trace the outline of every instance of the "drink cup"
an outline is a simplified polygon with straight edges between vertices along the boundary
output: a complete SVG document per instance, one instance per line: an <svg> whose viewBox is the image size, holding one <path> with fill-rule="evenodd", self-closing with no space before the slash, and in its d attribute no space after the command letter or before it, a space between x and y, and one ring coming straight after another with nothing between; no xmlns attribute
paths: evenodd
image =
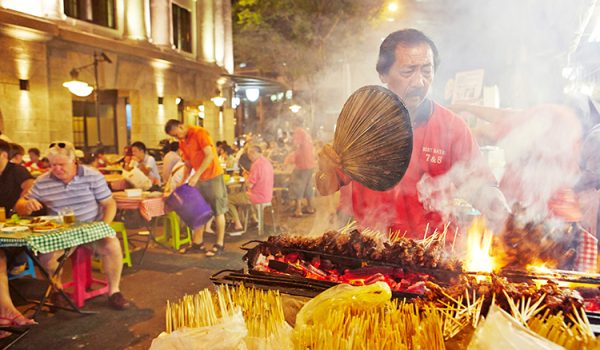
<svg viewBox="0 0 600 350"><path fill-rule="evenodd" d="M60 214L62 218L63 223L67 225L71 225L75 223L76 221L76 219L75 214L73 210L69 208L68 208L61 210Z"/></svg>
<svg viewBox="0 0 600 350"><path fill-rule="evenodd" d="M5 222L6 220L6 212L4 207L2 206L0 206L0 222Z"/></svg>

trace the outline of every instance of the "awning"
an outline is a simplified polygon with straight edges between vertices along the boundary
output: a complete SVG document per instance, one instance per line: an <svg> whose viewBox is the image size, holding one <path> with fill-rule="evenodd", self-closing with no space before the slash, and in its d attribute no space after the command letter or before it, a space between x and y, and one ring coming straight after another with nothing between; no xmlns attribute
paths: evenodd
<svg viewBox="0 0 600 350"><path fill-rule="evenodd" d="M243 90L251 88L259 88L262 92L262 94L271 94L280 92L284 92L290 89L285 83L272 79L261 77L246 75L240 75L224 74L220 76L230 79L235 85L238 90Z"/></svg>

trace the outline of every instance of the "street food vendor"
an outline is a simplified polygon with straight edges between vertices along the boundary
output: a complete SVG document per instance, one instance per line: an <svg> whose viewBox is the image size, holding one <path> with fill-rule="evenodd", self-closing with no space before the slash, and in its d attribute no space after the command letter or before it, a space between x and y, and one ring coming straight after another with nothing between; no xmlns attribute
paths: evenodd
<svg viewBox="0 0 600 350"><path fill-rule="evenodd" d="M497 188L495 179L484 160L477 144L465 122L459 117L429 98L432 83L439 61L438 52L434 42L423 33L414 29L404 29L392 33L382 42L376 68L381 80L392 91L398 95L410 113L413 129L413 149L410 163L404 177L393 189L383 192L373 191L353 181L352 198L354 217L361 226L373 228L382 231L400 232L408 237L422 238L425 232L441 231L451 218L440 211L440 203L452 203L444 200L452 197L451 190L467 182L471 182L473 190L463 194L469 202L479 209L490 219L500 221L508 211L502 194ZM318 190L323 194L328 194L336 191L350 180L329 161L324 154L319 154L320 170L316 177ZM337 185L326 180L337 175Z"/></svg>

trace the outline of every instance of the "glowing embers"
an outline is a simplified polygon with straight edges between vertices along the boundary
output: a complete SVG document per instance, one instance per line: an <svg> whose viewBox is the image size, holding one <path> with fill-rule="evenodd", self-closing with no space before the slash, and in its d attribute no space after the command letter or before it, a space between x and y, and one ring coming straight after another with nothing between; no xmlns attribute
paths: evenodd
<svg viewBox="0 0 600 350"><path fill-rule="evenodd" d="M467 255L465 261L465 269L469 272L482 272L489 273L493 272L495 266L494 259L491 255L491 249L493 237L493 232L485 228L485 220L482 218L476 218L470 227L467 232Z"/></svg>

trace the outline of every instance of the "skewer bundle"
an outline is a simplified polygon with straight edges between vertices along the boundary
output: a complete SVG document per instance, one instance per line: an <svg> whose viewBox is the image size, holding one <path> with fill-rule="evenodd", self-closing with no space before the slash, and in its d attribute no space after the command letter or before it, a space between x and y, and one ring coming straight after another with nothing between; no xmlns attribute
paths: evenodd
<svg viewBox="0 0 600 350"><path fill-rule="evenodd" d="M392 92L380 86L364 86L353 93L345 103L337 121L332 153L330 147L324 148L325 153L352 179L373 190L382 191L390 189L400 181L408 166L412 151L412 129L409 114L405 107L397 96Z"/></svg>
<svg viewBox="0 0 600 350"><path fill-rule="evenodd" d="M273 290L268 291L251 288L247 288L242 285L231 289L225 285L224 288L231 296L233 304L237 305L241 307L247 325L249 337L266 338L273 336L277 338L282 331L282 325L286 323L283 308L282 299L279 291Z"/></svg>
<svg viewBox="0 0 600 350"><path fill-rule="evenodd" d="M399 303L391 301L384 306L373 309L363 310L333 308L328 315L310 327L297 330L294 336L294 349L300 349L404 349L445 349L442 331L443 319L442 315L438 310L432 309L421 311L413 304Z"/></svg>
<svg viewBox="0 0 600 350"><path fill-rule="evenodd" d="M221 317L232 314L234 310L233 303L226 303L223 299L224 295L220 294L218 298L221 302L217 304L213 301L211 293L207 288L194 295L185 295L181 300L172 303L167 300L166 315L166 333L170 333L182 328L197 328L217 325Z"/></svg>
<svg viewBox="0 0 600 350"><path fill-rule="evenodd" d="M565 322L565 316L561 313L552 315L548 309L543 314L535 316L526 324L531 330L553 342L569 350L596 349L600 349L600 338L596 338L593 333L590 326L589 321L585 315L585 311L574 309L573 314L568 317L570 323Z"/></svg>
<svg viewBox="0 0 600 350"><path fill-rule="evenodd" d="M281 296L278 291L267 291L244 287L243 285L231 287L224 285L212 294L207 288L194 295L186 295L180 300L173 303L167 301L166 316L166 333L170 333L183 328L198 328L217 325L223 317L232 316L237 310L241 308L248 332L247 339L254 338L256 344L261 344L253 347L248 344L248 349L259 348L277 348L269 345L281 344L290 340L289 327L285 321Z"/></svg>

